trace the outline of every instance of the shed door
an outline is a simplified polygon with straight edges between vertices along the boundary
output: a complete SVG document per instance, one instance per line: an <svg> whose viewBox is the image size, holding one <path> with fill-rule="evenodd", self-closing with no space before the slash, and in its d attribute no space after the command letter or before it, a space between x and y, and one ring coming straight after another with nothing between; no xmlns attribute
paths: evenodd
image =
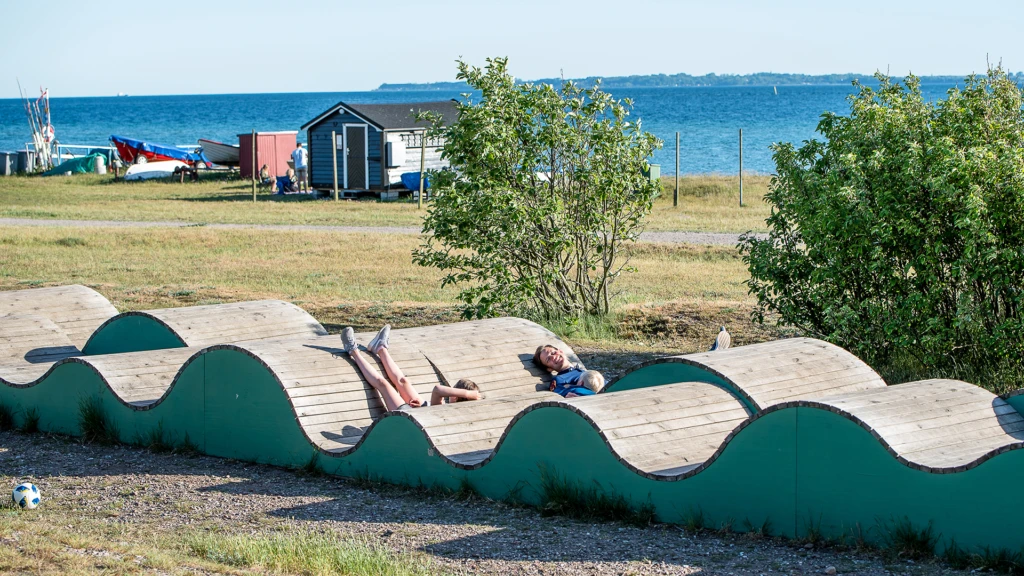
<svg viewBox="0 0 1024 576"><path fill-rule="evenodd" d="M346 147L346 187L352 189L368 189L367 150L367 126L346 125L345 129Z"/></svg>

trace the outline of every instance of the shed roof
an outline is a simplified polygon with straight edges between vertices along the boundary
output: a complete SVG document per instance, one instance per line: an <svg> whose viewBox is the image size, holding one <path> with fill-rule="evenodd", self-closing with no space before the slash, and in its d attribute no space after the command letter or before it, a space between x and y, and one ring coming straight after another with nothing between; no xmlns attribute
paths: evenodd
<svg viewBox="0 0 1024 576"><path fill-rule="evenodd" d="M341 110L346 110L382 130L413 129L422 129L428 127L428 123L423 121L416 121L415 116L420 112L433 112L439 114L446 123L456 118L458 113L455 100L442 101L384 104L348 104L341 101L302 126L300 130L304 130Z"/></svg>

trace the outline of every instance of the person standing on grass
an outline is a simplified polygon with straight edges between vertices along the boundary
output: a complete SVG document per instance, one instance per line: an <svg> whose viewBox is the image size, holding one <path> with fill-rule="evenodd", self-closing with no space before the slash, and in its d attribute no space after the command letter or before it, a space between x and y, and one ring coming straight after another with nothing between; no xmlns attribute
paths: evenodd
<svg viewBox="0 0 1024 576"><path fill-rule="evenodd" d="M430 402L422 399L389 353L389 341L390 325L385 325L366 346L367 351L377 355L387 374L385 379L359 350L355 339L353 327L348 327L343 330L341 336L345 352L353 359L363 376L380 395L388 411L401 410L443 403L446 399L449 403L455 402L480 399L481 395L476 384L469 380L462 379L453 387L439 385L434 388Z"/></svg>
<svg viewBox="0 0 1024 576"><path fill-rule="evenodd" d="M308 154L302 142L296 144L296 149L292 152L291 156L298 181L299 191L304 191L309 192L307 181L307 170Z"/></svg>

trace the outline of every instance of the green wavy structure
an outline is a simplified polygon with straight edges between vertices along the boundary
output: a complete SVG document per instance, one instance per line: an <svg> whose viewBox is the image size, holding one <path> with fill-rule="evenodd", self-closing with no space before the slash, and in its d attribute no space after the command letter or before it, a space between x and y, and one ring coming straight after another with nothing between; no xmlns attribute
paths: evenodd
<svg viewBox="0 0 1024 576"><path fill-rule="evenodd" d="M0 403L12 409L18 426L33 412L40 430L80 436L82 406L98 407L112 433L123 442L144 443L160 430L168 444L192 443L204 454L288 467L302 467L314 462L327 473L349 477L367 477L400 484L459 488L466 483L488 498L515 498L532 504L541 501L541 474L553 471L564 481L595 487L639 505L651 503L660 521L684 524L699 515L710 525L730 524L736 530L770 524L775 534L802 538L810 533L882 541L886 523L906 517L919 528L931 523L942 547L954 541L963 548L1017 549L1024 546L1024 501L1016 496L1024 480L1024 437L1015 424L1024 406L1022 392L991 400L1005 433L1016 439L980 454L963 453L957 467L931 466L905 456L866 420L844 407L869 394L888 394L872 372L823 343L807 340L738 348L728 352L663 359L632 371L598 397L628 403L640 394L680 393L679 383L697 382L729 392L747 416L722 437L712 456L672 472L644 470L615 448L618 441L584 399L539 398L514 413L488 456L469 462L445 455L418 413L390 412L376 418L357 440L343 450L327 450L307 434L277 369L249 346L232 344L177 349L172 359L180 366L160 398L144 402L125 401L110 385L111 362L123 363L126 354L79 356L56 361L44 375L22 384L6 378L0 388ZM832 388L823 398L764 400L777 386L753 384L759 373L742 362L758 367L773 350L802 350L808 346L830 353L857 376L802 365L805 374L818 370L821 383L841 380L848 389ZM178 346L167 327L144 316L113 323L107 335L100 329L90 340L89 351ZM919 384L923 394L936 386L948 386L945 396L977 393L949 380ZM912 404L893 403L892 413L912 413ZM140 359L153 352L130 352Z"/></svg>

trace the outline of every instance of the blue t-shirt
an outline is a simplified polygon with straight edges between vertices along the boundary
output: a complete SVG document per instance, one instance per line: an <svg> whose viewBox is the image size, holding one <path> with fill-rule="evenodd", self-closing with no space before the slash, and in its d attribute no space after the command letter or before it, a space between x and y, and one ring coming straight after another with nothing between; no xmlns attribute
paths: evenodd
<svg viewBox="0 0 1024 576"><path fill-rule="evenodd" d="M593 395L594 392L579 383L581 377L584 371L578 367L575 366L558 373L553 379L554 386L553 391L564 397L572 393L578 396L589 395Z"/></svg>

